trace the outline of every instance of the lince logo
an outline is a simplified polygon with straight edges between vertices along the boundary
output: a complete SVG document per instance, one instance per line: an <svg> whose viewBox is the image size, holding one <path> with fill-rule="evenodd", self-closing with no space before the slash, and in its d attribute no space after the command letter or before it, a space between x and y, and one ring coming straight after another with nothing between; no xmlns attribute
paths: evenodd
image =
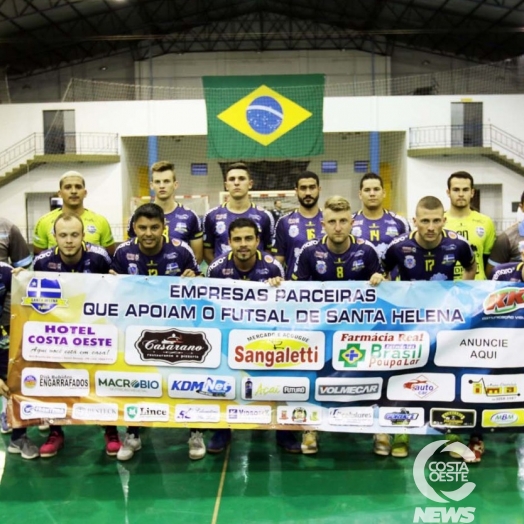
<svg viewBox="0 0 524 524"><path fill-rule="evenodd" d="M524 307L524 287L509 287L500 289L492 293L484 300L483 307L485 314L505 314L513 312Z"/></svg>
<svg viewBox="0 0 524 524"><path fill-rule="evenodd" d="M174 364L183 362L202 363L212 348L204 332L182 332L174 329L163 331L155 331L143 330L139 338L135 343L135 347L138 351L142 360L158 360L170 364Z"/></svg>

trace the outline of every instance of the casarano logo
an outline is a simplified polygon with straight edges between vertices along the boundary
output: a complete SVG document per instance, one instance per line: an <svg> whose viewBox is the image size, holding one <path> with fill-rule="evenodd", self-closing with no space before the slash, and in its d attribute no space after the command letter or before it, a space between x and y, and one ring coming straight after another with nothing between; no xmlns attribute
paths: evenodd
<svg viewBox="0 0 524 524"><path fill-rule="evenodd" d="M476 485L468 480L469 471L465 462L430 460L434 453L441 447L440 453L455 452L466 460L474 460L474 452L460 442L450 442L446 440L439 440L429 444L421 450L414 461L413 470L413 478L418 489L425 497L435 502L448 504L452 501L459 502L471 494ZM450 508L444 507L428 507L424 508L416 507L413 522L451 522L468 523L473 522L475 509L471 507ZM435 482L464 482L459 488L453 491L435 490L426 479L425 470L427 465L430 472L428 481Z"/></svg>

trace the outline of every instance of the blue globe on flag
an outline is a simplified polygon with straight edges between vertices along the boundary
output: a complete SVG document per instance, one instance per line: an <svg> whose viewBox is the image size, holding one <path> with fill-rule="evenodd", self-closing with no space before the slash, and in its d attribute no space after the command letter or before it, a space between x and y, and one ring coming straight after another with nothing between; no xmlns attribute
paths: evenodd
<svg viewBox="0 0 524 524"><path fill-rule="evenodd" d="M246 116L249 126L256 132L260 134L268 135L276 131L282 123L283 119L283 112L282 107L278 101L274 98L269 96L262 96L253 100L248 107L246 111Z"/></svg>

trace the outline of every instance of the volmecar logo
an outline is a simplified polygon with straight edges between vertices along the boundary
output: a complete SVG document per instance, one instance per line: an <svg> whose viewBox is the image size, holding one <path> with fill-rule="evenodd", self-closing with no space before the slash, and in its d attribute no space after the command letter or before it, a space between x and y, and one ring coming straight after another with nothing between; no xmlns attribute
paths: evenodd
<svg viewBox="0 0 524 524"><path fill-rule="evenodd" d="M97 396L103 396L150 397L161 397L162 393L162 376L158 373L141 373L96 371L95 375L96 391Z"/></svg>
<svg viewBox="0 0 524 524"><path fill-rule="evenodd" d="M383 379L380 377L358 378L320 378L316 379L315 398L318 401L351 402L363 400L375 400L380 398L382 389Z"/></svg>

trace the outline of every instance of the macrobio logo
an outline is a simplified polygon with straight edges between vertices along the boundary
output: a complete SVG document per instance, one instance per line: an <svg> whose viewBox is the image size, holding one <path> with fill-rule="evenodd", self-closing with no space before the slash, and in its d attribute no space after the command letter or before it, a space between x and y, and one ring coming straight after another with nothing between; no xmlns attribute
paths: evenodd
<svg viewBox="0 0 524 524"><path fill-rule="evenodd" d="M140 397L161 397L162 393L162 376L158 373L137 373L97 371L95 374L96 386L96 394L99 396L117 396Z"/></svg>
<svg viewBox="0 0 524 524"><path fill-rule="evenodd" d="M466 446L459 442L450 442L446 440L439 440L426 445L418 454L413 464L413 478L418 489L425 497L434 502L449 504L453 502L460 502L471 494L476 485L468 480L469 470L466 463L440 460L435 460L434 454L440 448L440 453L456 452L465 460L474 460L474 453ZM450 522L455 523L470 523L474 521L475 508L471 507L416 507L413 522L432 523ZM461 484L458 488L449 491L441 489L443 483ZM429 476L425 475L429 470Z"/></svg>

